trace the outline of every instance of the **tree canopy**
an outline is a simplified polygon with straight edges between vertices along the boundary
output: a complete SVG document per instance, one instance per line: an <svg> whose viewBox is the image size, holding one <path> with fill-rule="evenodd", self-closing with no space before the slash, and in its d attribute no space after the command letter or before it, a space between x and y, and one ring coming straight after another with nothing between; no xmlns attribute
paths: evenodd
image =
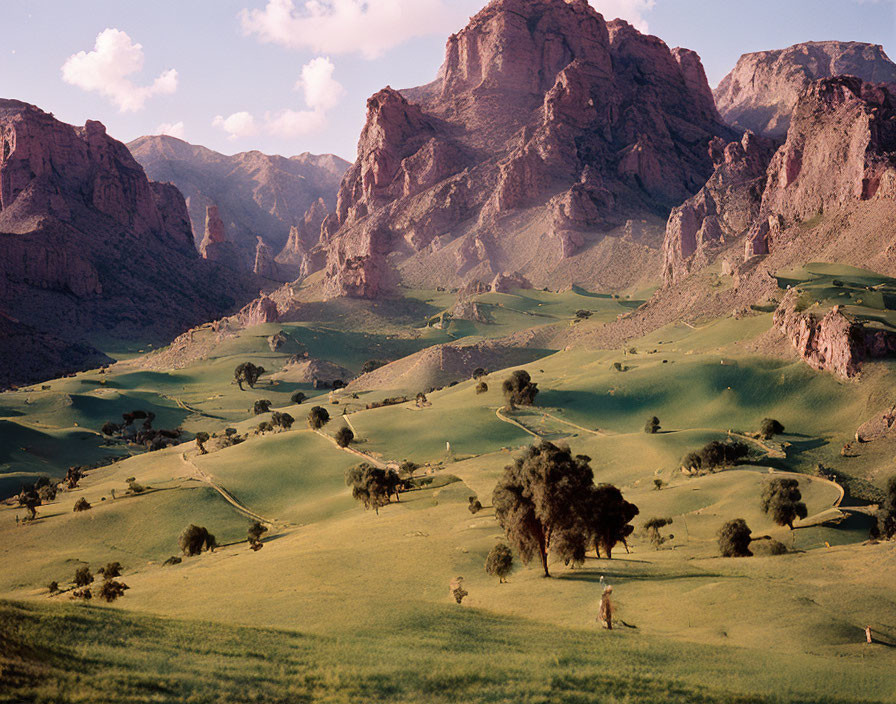
<svg viewBox="0 0 896 704"><path fill-rule="evenodd" d="M881 503L878 515L878 529L883 538L890 539L896 536L896 476L892 476L888 480L885 497Z"/></svg>
<svg viewBox="0 0 896 704"><path fill-rule="evenodd" d="M775 478L765 483L762 490L761 499L761 507L763 511L770 515L776 524L782 526L788 526L792 531L794 522L797 518L804 519L807 515L807 507L801 500L802 498L798 480L790 478Z"/></svg>
<svg viewBox="0 0 896 704"><path fill-rule="evenodd" d="M508 405L512 407L516 405L530 406L534 404L535 397L538 393L537 384L531 382L531 378L528 372L524 370L515 370L503 383L502 389Z"/></svg>
<svg viewBox="0 0 896 704"><path fill-rule="evenodd" d="M179 539L179 544L183 553L189 556L199 555L203 550L213 550L216 546L215 537L204 527L192 524L184 530Z"/></svg>
<svg viewBox="0 0 896 704"><path fill-rule="evenodd" d="M313 406L309 412L308 417L308 422L310 427L315 430L319 430L320 429L329 422L330 418L328 411L324 408L319 406Z"/></svg>
<svg viewBox="0 0 896 704"><path fill-rule="evenodd" d="M378 515L379 508L389 504L392 493L397 495L397 490L400 480L397 473L393 470L387 470L376 467L368 463L363 463L346 471L345 479L346 485L352 488L353 498L362 503L365 509L374 509Z"/></svg>
<svg viewBox="0 0 896 704"><path fill-rule="evenodd" d="M248 384L250 388L253 388L261 375L265 372L265 369L250 362L244 362L237 366L234 371L234 377L241 391L244 383Z"/></svg>
<svg viewBox="0 0 896 704"><path fill-rule="evenodd" d="M718 538L720 552L723 557L744 557L753 555L749 548L751 540L751 530L743 519L739 518L726 522L719 531Z"/></svg>
<svg viewBox="0 0 896 704"><path fill-rule="evenodd" d="M513 568L513 560L511 548L503 543L498 543L489 551L485 564L485 569L488 574L499 578L499 583L504 583L507 577L511 572Z"/></svg>

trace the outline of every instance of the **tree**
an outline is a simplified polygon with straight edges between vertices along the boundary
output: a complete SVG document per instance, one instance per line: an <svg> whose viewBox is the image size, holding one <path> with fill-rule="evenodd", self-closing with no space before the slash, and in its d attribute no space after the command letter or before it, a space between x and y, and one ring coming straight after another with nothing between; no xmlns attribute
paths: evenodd
<svg viewBox="0 0 896 704"><path fill-rule="evenodd" d="M73 580L76 587L85 587L93 582L94 578L90 571L89 566L85 565L76 569L75 575Z"/></svg>
<svg viewBox="0 0 896 704"><path fill-rule="evenodd" d="M58 489L56 484L49 483L48 478L41 478L43 479L47 479L47 482L38 488L38 495L41 499L42 502L50 502L56 499Z"/></svg>
<svg viewBox="0 0 896 704"><path fill-rule="evenodd" d="M483 377L487 376L487 371L482 367L477 367L472 374L472 380L478 380Z"/></svg>
<svg viewBox="0 0 896 704"><path fill-rule="evenodd" d="M646 521L644 525L644 529L651 544L657 549L665 542L675 536L663 536L660 532L661 529L673 523L673 518L666 518L654 517Z"/></svg>
<svg viewBox="0 0 896 704"><path fill-rule="evenodd" d="M769 418L766 418L761 421L759 432L762 439L770 439L774 436L783 433L785 429L783 425L777 420Z"/></svg>
<svg viewBox="0 0 896 704"><path fill-rule="evenodd" d="M568 449L558 447L544 440L539 446L531 446L512 464L507 466L492 495L496 518L503 529L508 541L517 551L525 565L538 556L546 578L550 576L548 565L548 555L554 545L567 545L574 541L563 537L564 532L588 536L587 516L589 508L588 499L593 489L593 473L587 459L582 456L572 457Z"/></svg>
<svg viewBox="0 0 896 704"><path fill-rule="evenodd" d="M891 476L887 482L885 498L881 503L878 515L878 529L881 536L886 539L890 539L896 536L896 476Z"/></svg>
<svg viewBox="0 0 896 704"><path fill-rule="evenodd" d="M300 391L296 391L291 395L290 399L293 404L298 405L304 402L307 398L305 394Z"/></svg>
<svg viewBox="0 0 896 704"><path fill-rule="evenodd" d="M661 428L659 419L655 415L647 420L644 428L644 432L648 434L656 434Z"/></svg>
<svg viewBox="0 0 896 704"><path fill-rule="evenodd" d="M108 580L120 576L122 568L121 563L116 561L108 563L103 567L99 569L97 573L103 575L104 579Z"/></svg>
<svg viewBox="0 0 896 704"><path fill-rule="evenodd" d="M512 408L517 405L530 406L534 404L534 400L538 392L537 384L532 383L530 375L524 370L515 370L503 383L503 392L509 406Z"/></svg>
<svg viewBox="0 0 896 704"><path fill-rule="evenodd" d="M362 375L363 374L369 373L387 364L387 362L382 360L371 359L366 361L362 364L361 371Z"/></svg>
<svg viewBox="0 0 896 704"><path fill-rule="evenodd" d="M345 448L354 440L354 434L351 429L346 426L342 426L336 433L334 437L338 447Z"/></svg>
<svg viewBox="0 0 896 704"><path fill-rule="evenodd" d="M36 520L36 508L42 504L42 500L37 490L32 486L29 487L23 487L20 493L17 497L18 504L26 509L29 513L27 520Z"/></svg>
<svg viewBox="0 0 896 704"><path fill-rule="evenodd" d="M258 415L263 414L269 412L272 404L271 400L264 399L256 400L253 407L253 411L254 415Z"/></svg>
<svg viewBox="0 0 896 704"><path fill-rule="evenodd" d="M329 413L323 407L315 406L309 411L308 418L308 422L310 427L315 430L318 430L328 423L330 419Z"/></svg>
<svg viewBox="0 0 896 704"><path fill-rule="evenodd" d="M476 496L470 496L468 499L468 508L470 512L474 515L483 509L482 503L478 500Z"/></svg>
<svg viewBox="0 0 896 704"><path fill-rule="evenodd" d="M364 505L365 510L373 508L378 515L379 508L389 504L391 494L395 492L395 487L386 470L374 466L368 463L363 463L346 471L345 477L346 485L352 488L352 497ZM399 478L395 472L391 470L396 482Z"/></svg>
<svg viewBox="0 0 896 704"><path fill-rule="evenodd" d="M505 543L498 543L489 551L485 564L486 573L499 578L499 583L505 583L507 576L511 573L513 566L513 558L511 549Z"/></svg>
<svg viewBox="0 0 896 704"><path fill-rule="evenodd" d="M478 395L488 392L489 388L486 382L480 381L475 388L475 393Z"/></svg>
<svg viewBox="0 0 896 704"><path fill-rule="evenodd" d="M268 528L256 520L248 529L248 541L252 549L257 550L262 547L261 536L268 531Z"/></svg>
<svg viewBox="0 0 896 704"><path fill-rule="evenodd" d="M59 592L59 587L58 582L54 580L49 583L47 587L50 594L54 594Z"/></svg>
<svg viewBox="0 0 896 704"><path fill-rule="evenodd" d="M720 467L724 467L734 465L749 453L749 447L741 441L727 442L711 441L698 451L690 452L682 459L682 466L691 470L706 470L710 471Z"/></svg>
<svg viewBox="0 0 896 704"><path fill-rule="evenodd" d="M112 579L106 579L101 586L98 593L99 597L110 603L123 595L125 590L130 588L122 582Z"/></svg>
<svg viewBox="0 0 896 704"><path fill-rule="evenodd" d="M578 320L584 320L589 318L593 315L592 311L584 309L577 310L575 315Z"/></svg>
<svg viewBox="0 0 896 704"><path fill-rule="evenodd" d="M209 441L210 437L207 432L200 431L196 435L195 439L195 443L201 455L208 454L208 450L205 448L205 444Z"/></svg>
<svg viewBox="0 0 896 704"><path fill-rule="evenodd" d="M185 555L190 556L198 555L204 550L212 550L216 547L216 543L214 535L210 534L206 528L192 524L182 532L179 540L179 544L182 551Z"/></svg>
<svg viewBox="0 0 896 704"><path fill-rule="evenodd" d="M253 389L259 378L265 371L264 367L257 366L250 362L244 362L237 366L234 371L234 377L241 391L245 382L248 386Z"/></svg>
<svg viewBox="0 0 896 704"><path fill-rule="evenodd" d="M289 431L296 420L288 413L275 411L272 415L271 422L272 426L281 428L285 430Z"/></svg>
<svg viewBox="0 0 896 704"><path fill-rule="evenodd" d="M121 426L111 421L107 421L102 427L101 430L102 434L110 437L120 432Z"/></svg>
<svg viewBox="0 0 896 704"><path fill-rule="evenodd" d="M266 432L270 432L274 430L273 424L269 421L264 421L259 423L257 427L257 431L262 434Z"/></svg>
<svg viewBox="0 0 896 704"><path fill-rule="evenodd" d="M721 555L725 557L741 557L752 556L749 546L751 541L751 531L744 520L739 518L729 521L723 525L718 534L718 541Z"/></svg>
<svg viewBox="0 0 896 704"><path fill-rule="evenodd" d="M418 392L415 399L415 403L417 407L424 407L430 404L424 392Z"/></svg>
<svg viewBox="0 0 896 704"><path fill-rule="evenodd" d="M776 524L782 526L788 526L792 531L794 522L797 518L804 519L807 515L807 507L801 500L801 494L798 480L790 478L776 478L764 483L761 496L761 507L763 511L770 515Z"/></svg>
<svg viewBox="0 0 896 704"><path fill-rule="evenodd" d="M588 517L592 540L597 556L602 552L611 560L613 547L620 542L627 547L626 540L635 529L630 523L639 513L638 507L624 499L620 489L610 484L601 484L590 491Z"/></svg>
<svg viewBox="0 0 896 704"><path fill-rule="evenodd" d="M80 497L75 503L73 509L74 512L82 512L91 509L91 504L84 497Z"/></svg>

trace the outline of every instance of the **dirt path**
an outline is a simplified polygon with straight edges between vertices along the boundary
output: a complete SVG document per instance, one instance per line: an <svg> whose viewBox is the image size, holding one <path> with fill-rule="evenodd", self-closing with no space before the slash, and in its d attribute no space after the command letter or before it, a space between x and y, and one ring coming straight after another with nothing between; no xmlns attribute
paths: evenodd
<svg viewBox="0 0 896 704"><path fill-rule="evenodd" d="M213 476L206 473L187 457L186 451L181 454L182 461L192 470L189 478L197 480L210 486L222 496L222 498L240 513L249 518L272 527L279 525L284 526L289 524L265 517L252 511L237 499L233 495L217 482Z"/></svg>
<svg viewBox="0 0 896 704"><path fill-rule="evenodd" d="M340 447L334 438L320 430L314 430L318 434L331 442L339 449L359 457L372 464L376 467L382 469L388 468L391 464L377 459L370 455L350 447ZM390 463L393 465L396 463Z"/></svg>
<svg viewBox="0 0 896 704"><path fill-rule="evenodd" d="M586 428L569 421L563 419L550 413L544 412L543 415L557 422L571 427L583 432L602 437L608 437L607 433L603 431ZM502 411L501 407L496 410L496 417L502 421L513 425L521 429L528 434L541 440L543 436L537 433L521 423L507 416Z"/></svg>

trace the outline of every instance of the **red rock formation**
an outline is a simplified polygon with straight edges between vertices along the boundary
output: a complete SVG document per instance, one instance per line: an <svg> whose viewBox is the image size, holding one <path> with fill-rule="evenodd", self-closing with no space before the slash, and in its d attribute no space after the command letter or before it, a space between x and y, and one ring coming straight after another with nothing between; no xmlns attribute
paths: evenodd
<svg viewBox="0 0 896 704"><path fill-rule="evenodd" d="M851 75L870 82L896 82L896 66L887 56L881 46L854 42L808 42L779 50L759 52L743 55L735 67L720 83L715 92L716 103L724 119L737 127L770 137L783 137L787 132L793 110L803 92L816 80L839 75Z"/></svg>
<svg viewBox="0 0 896 704"><path fill-rule="evenodd" d="M506 274L508 273L501 273L496 276L491 284L491 291L498 293L508 293L520 289L531 289L532 285L525 277L518 273Z"/></svg>
<svg viewBox="0 0 896 704"><path fill-rule="evenodd" d="M250 327L279 321L280 316L277 304L267 296L263 295L240 310L238 314L235 316L237 324L242 327Z"/></svg>
<svg viewBox="0 0 896 704"><path fill-rule="evenodd" d="M173 182L186 198L197 245L202 238L207 206L218 205L222 219L227 223L227 235L239 254L243 268L252 269L258 234L277 252L286 246L289 230L321 201L330 209L334 208L340 181L349 164L335 155L314 155L306 153L291 157L268 155L255 151L226 155L168 136L148 136L137 139L127 146L152 179ZM319 223L313 235L313 243L318 242Z"/></svg>
<svg viewBox="0 0 896 704"><path fill-rule="evenodd" d="M22 323L66 339L81 341L93 331L164 338L204 319L216 317L236 302L232 296L248 298L245 281L218 274L215 267L199 262L183 197L172 185L151 182L123 144L109 137L101 123L90 121L82 128L63 124L38 108L18 101L0 100L0 272L0 304Z"/></svg>
<svg viewBox="0 0 896 704"><path fill-rule="evenodd" d="M227 237L224 224L216 205L209 205L206 210L205 233L199 247L200 252L203 258L223 265L235 270L243 270L242 262L235 246Z"/></svg>
<svg viewBox="0 0 896 704"><path fill-rule="evenodd" d="M397 275L392 266L410 256L420 260L451 245L457 267L417 267L422 283L459 286L467 276L492 275L504 269L526 271L525 255L548 241L552 250L533 264L540 270L556 266L633 218L670 208L699 190L713 170L705 147L713 136L734 137L715 112L699 59L692 51L676 50L620 21L608 23L584 0L494 0L448 41L444 63L436 82L400 93L388 87L371 98L356 160L342 182L335 212L321 227L327 252L328 289L331 295L380 295ZM586 277L613 264L588 265Z"/></svg>
<svg viewBox="0 0 896 704"><path fill-rule="evenodd" d="M700 192L672 211L667 225L664 246L664 283L673 284L687 274L691 269L703 266L712 259L722 245L744 235L758 218L766 177L766 169L773 153L772 142L747 132L740 141L723 146L722 140L714 140L709 147L716 167L712 176Z"/></svg>
<svg viewBox="0 0 896 704"><path fill-rule="evenodd" d="M306 212L301 223L292 227L286 244L275 259L281 270L289 275L293 279L306 276L313 271L319 270L325 263L326 255L320 245L322 225L329 214L327 207L323 199L318 199Z"/></svg>
<svg viewBox="0 0 896 704"><path fill-rule="evenodd" d="M867 358L878 358L896 354L896 333L880 330L868 330L860 323L849 319L841 311L839 305L833 308L820 319L813 313L796 310L800 292L793 288L786 295L774 314L774 324L791 342L804 361L815 369L833 372L845 378L855 377L860 371L862 362Z"/></svg>
<svg viewBox="0 0 896 704"><path fill-rule="evenodd" d="M276 262L273 253L260 235L257 239L256 255L253 272L257 275L275 281L282 281L282 275Z"/></svg>

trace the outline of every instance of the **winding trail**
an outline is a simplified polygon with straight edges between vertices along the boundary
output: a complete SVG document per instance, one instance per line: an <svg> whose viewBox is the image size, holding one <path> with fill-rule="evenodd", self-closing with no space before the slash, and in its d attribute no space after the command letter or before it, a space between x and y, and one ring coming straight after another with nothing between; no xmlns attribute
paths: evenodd
<svg viewBox="0 0 896 704"><path fill-rule="evenodd" d="M350 447L341 447L333 437L320 430L314 430L317 434L331 442L339 449L364 459L378 468L385 469L389 467L390 463L384 462L375 458L372 456ZM391 463L393 466L397 463Z"/></svg>
<svg viewBox="0 0 896 704"><path fill-rule="evenodd" d="M286 522L278 521L271 519L254 512L247 507L216 481L214 477L205 472L201 469L191 460L187 456L186 452L182 452L181 457L182 461L192 470L188 478L197 480L208 485L220 494L224 500L240 513L249 518L272 527L278 525L283 526L288 525Z"/></svg>

